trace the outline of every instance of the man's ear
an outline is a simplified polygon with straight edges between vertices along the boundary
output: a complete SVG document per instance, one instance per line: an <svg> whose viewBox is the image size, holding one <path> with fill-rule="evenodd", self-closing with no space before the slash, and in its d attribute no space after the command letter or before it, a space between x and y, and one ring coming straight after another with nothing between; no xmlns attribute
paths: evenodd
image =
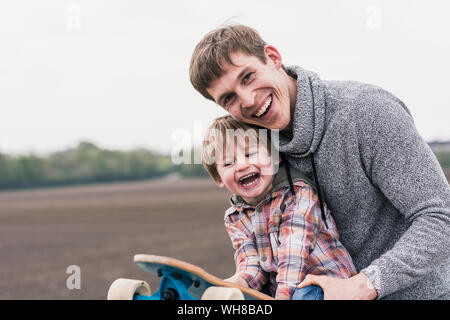
<svg viewBox="0 0 450 320"><path fill-rule="evenodd" d="M277 69L281 68L282 64L282 60L281 55L275 47L271 45L266 45L264 48L264 52L267 58L270 59Z"/></svg>

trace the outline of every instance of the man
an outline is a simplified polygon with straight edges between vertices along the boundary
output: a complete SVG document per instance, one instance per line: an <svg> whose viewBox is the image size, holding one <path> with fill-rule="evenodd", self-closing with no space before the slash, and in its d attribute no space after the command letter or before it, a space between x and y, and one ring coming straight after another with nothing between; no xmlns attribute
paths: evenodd
<svg viewBox="0 0 450 320"><path fill-rule="evenodd" d="M450 188L433 153L417 132L410 113L404 103L388 92L376 86L355 82L321 80L318 75L297 66L285 67L277 49L263 41L255 30L240 24L216 29L207 34L196 47L191 60L190 71L191 83L203 96L218 103L237 120L271 129L280 130L279 148L291 165L315 179L320 191L320 200L327 203L336 222L343 244L348 250L359 273L350 279L336 279L324 276L308 276L299 286L314 284L323 287L325 299L450 299Z"/></svg>

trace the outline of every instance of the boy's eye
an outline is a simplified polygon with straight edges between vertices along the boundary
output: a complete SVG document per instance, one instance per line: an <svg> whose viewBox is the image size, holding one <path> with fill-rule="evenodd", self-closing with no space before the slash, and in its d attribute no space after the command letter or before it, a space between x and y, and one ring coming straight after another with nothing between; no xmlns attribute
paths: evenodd
<svg viewBox="0 0 450 320"><path fill-rule="evenodd" d="M228 161L224 163L224 167L228 167L232 165L233 165L233 161Z"/></svg>
<svg viewBox="0 0 450 320"><path fill-rule="evenodd" d="M257 152L253 152L252 153L248 153L247 152L246 157L250 158L248 157L253 157L256 153Z"/></svg>

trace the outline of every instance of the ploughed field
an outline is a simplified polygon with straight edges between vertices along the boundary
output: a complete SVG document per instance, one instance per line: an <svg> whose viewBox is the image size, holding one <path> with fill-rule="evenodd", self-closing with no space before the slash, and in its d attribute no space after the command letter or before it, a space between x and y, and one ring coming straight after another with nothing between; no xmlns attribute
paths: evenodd
<svg viewBox="0 0 450 320"><path fill-rule="evenodd" d="M0 299L105 299L111 282L120 277L145 280L149 283L153 291L157 290L159 279L141 270L132 260L134 254L143 253L170 256L192 263L219 277L227 277L234 273L233 248L223 225L224 210L228 207L228 191L219 188L209 179L196 178L188 179L167 178L158 180L19 191L0 192ZM73 289L75 272L68 266L79 266L80 289Z"/></svg>

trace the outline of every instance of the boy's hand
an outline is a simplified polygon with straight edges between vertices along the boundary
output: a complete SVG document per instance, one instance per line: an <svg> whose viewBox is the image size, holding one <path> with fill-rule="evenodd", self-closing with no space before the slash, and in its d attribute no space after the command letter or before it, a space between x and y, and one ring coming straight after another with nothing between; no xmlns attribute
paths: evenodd
<svg viewBox="0 0 450 320"><path fill-rule="evenodd" d="M234 283L247 288L249 287L246 281L237 274L235 274L231 277L223 280L229 282Z"/></svg>
<svg viewBox="0 0 450 320"><path fill-rule="evenodd" d="M307 275L305 279L296 287L300 288L311 285L317 285L321 287L324 292L324 300L372 300L377 297L377 293L368 277L364 273L360 273L348 279L340 279L327 276Z"/></svg>

